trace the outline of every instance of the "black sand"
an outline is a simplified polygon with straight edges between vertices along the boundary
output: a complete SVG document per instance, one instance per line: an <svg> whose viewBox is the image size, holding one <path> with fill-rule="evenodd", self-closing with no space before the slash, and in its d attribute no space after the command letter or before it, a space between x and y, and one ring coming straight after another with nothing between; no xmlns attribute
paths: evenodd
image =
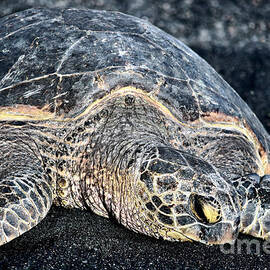
<svg viewBox="0 0 270 270"><path fill-rule="evenodd" d="M216 246L211 247L195 243L180 243L158 240L133 233L111 221L86 212L75 210L68 210L54 207L44 221L29 232L19 238L4 246L0 247L0 269L269 269L270 257L263 249L264 241L257 241L253 246L249 255L249 250L244 247L237 252L236 246L233 254L223 254L222 247ZM141 0L125 1L71 1L67 0L57 1L24 1L11 1L5 0L0 2L0 16L34 6L46 5L50 7L57 6L72 6L114 10L118 10L141 17L148 18L155 24L176 36L190 46L210 63L233 87L250 106L260 119L268 131L270 130L270 4L264 4L268 1L224 1L220 0L204 1L151 1ZM240 235L240 239L250 241L255 239ZM256 243L258 250L254 249Z"/></svg>

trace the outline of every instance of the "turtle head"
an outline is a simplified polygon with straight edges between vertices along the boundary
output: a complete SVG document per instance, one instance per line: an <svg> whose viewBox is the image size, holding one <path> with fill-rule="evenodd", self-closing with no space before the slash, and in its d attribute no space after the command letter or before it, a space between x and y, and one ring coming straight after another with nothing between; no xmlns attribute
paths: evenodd
<svg viewBox="0 0 270 270"><path fill-rule="evenodd" d="M208 163L187 153L168 147L158 147L142 164L140 171L140 176L136 188L136 193L139 199L141 209L140 212L141 218L146 225L145 233L171 240L177 240L182 241L191 240L202 242L206 244L215 244L232 243L236 238L239 231L240 217L239 202L237 194L233 187Z"/></svg>

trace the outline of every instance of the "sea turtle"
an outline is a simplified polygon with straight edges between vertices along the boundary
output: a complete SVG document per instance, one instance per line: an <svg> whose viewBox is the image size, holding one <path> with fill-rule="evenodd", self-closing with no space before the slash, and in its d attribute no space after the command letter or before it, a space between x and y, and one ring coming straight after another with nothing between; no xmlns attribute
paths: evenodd
<svg viewBox="0 0 270 270"><path fill-rule="evenodd" d="M235 241L239 231L268 240L270 233L270 162L270 138L262 125L250 109L231 87L202 59L183 43L144 20L116 12L72 9L30 9L0 19L0 238L0 246L29 230L45 217L52 204L90 210L99 215L113 218L131 230L159 238L182 241L193 240L208 244L220 244Z"/></svg>

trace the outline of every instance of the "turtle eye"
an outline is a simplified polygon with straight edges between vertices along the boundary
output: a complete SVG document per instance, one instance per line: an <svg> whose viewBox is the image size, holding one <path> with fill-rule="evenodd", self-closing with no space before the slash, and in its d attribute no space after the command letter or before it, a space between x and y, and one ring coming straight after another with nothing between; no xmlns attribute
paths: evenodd
<svg viewBox="0 0 270 270"><path fill-rule="evenodd" d="M220 207L217 201L213 198L212 197L208 198L196 194L192 194L190 197L190 207L192 212L198 220L204 223L212 224L216 223L221 220L221 214Z"/></svg>

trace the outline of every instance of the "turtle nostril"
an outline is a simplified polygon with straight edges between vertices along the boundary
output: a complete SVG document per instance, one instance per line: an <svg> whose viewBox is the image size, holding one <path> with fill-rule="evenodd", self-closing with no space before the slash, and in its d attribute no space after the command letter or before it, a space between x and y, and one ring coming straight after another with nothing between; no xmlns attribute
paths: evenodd
<svg viewBox="0 0 270 270"><path fill-rule="evenodd" d="M234 226L237 227L239 226L240 222L240 217L237 217L234 223Z"/></svg>

